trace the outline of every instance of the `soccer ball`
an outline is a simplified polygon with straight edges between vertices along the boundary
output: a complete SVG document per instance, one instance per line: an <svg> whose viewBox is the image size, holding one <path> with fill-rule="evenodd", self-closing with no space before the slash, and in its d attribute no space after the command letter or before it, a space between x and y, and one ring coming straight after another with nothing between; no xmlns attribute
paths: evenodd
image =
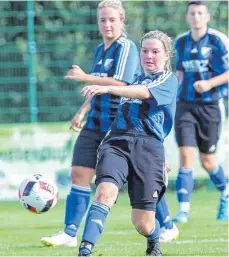
<svg viewBox="0 0 229 257"><path fill-rule="evenodd" d="M43 176L39 174L36 174L29 178L24 179L20 185L19 190L19 198L20 202L24 208L32 212L40 214L41 213L46 212L55 206L57 202L58 196L58 190L57 186L53 183L49 181L46 180Z"/></svg>

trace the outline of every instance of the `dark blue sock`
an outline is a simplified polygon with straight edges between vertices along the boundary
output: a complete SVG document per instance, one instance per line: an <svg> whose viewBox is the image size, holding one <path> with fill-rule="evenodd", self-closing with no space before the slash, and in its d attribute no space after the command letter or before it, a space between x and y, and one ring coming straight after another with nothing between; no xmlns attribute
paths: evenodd
<svg viewBox="0 0 229 257"><path fill-rule="evenodd" d="M152 231L150 235L146 236L147 238L148 243L150 243L150 242L159 240L160 229L160 225L157 219L155 217L155 226L153 231Z"/></svg>
<svg viewBox="0 0 229 257"><path fill-rule="evenodd" d="M90 197L91 189L75 185L73 185L68 196L67 195L65 214L65 226L64 232L73 237L75 237L77 233L77 231L86 212L88 208L90 201Z"/></svg>
<svg viewBox="0 0 229 257"><path fill-rule="evenodd" d="M224 171L221 165L218 165L216 169L212 171L209 172L209 174L211 181L215 184L216 188L220 191L224 191L226 188L226 182L227 184Z"/></svg>
<svg viewBox="0 0 229 257"><path fill-rule="evenodd" d="M156 219L159 221L160 227L165 227L167 229L172 229L173 227L173 223L170 217L168 206L167 200L165 194L163 196L158 203L156 207Z"/></svg>
<svg viewBox="0 0 229 257"><path fill-rule="evenodd" d="M84 230L82 238L82 242L88 242L94 246L98 240L100 236L103 231L104 225L108 215L110 208L107 206L101 203L94 201L91 206L88 212ZM81 254L81 249L80 252Z"/></svg>
<svg viewBox="0 0 229 257"><path fill-rule="evenodd" d="M176 182L176 189L177 197L179 202L190 202L192 193L193 192L194 184L193 173L193 169L180 168L179 171Z"/></svg>

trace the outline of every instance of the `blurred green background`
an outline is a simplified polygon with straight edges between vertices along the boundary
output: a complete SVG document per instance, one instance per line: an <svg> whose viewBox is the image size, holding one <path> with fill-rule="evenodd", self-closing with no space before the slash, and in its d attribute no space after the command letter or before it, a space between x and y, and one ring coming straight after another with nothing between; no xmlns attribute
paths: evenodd
<svg viewBox="0 0 229 257"><path fill-rule="evenodd" d="M69 130L70 122L73 116L85 99L79 94L83 84L62 79L72 64L79 64L85 72L90 72L95 48L102 40L97 24L97 8L99 1L0 1L0 8L0 143L0 185L2 189L0 193L0 198L17 198L17 191L20 181L27 176L34 173L41 173L50 176L66 193L66 188L70 183L69 173L71 168L72 147L78 134ZM139 46L140 39L145 32L156 29L162 30L174 39L179 34L189 29L188 25L185 20L187 1L122 1L126 12L126 29L130 38ZM227 34L228 28L228 1L209 1L209 7L212 17L209 26L216 29ZM170 174L170 188L174 189L174 183L179 165L179 155L173 133L165 140L167 161L172 170ZM228 166L228 122L224 127L219 145L218 158L226 170ZM197 157L195 177L198 178L195 185L199 187L209 181L207 173L201 168ZM175 57L172 61L174 71ZM209 189L214 187L208 184Z"/></svg>

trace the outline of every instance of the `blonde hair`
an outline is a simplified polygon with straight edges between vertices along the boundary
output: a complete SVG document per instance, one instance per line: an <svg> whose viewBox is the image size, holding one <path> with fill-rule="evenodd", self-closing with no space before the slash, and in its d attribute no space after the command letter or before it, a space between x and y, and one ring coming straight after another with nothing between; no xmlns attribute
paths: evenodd
<svg viewBox="0 0 229 257"><path fill-rule="evenodd" d="M157 39L161 41L163 45L165 53L169 56L169 59L166 61L165 66L165 70L169 70L173 69L171 67L170 59L173 55L174 56L172 40L167 34L163 32L158 30L154 30L147 33L141 38L140 43L141 49L142 47L143 41L147 39Z"/></svg>
<svg viewBox="0 0 229 257"><path fill-rule="evenodd" d="M97 17L99 17L98 12L99 14L99 10L101 10L103 8L107 7L111 7L115 9L119 12L121 22L122 20L123 22L122 34L126 35L125 24L125 11L122 5L122 4L121 0L104 0L100 2L97 9Z"/></svg>

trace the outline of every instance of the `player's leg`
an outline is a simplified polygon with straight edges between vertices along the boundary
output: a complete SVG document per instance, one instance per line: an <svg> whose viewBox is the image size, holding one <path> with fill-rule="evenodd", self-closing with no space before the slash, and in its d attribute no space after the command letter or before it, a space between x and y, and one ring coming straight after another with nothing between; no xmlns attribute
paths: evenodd
<svg viewBox="0 0 229 257"><path fill-rule="evenodd" d="M220 191L220 200L218 210L217 219L220 220L228 220L228 201L229 191L223 167L217 162L216 154L208 154L200 153L200 157L202 164L203 168L208 172L211 180L214 184L216 188Z"/></svg>
<svg viewBox="0 0 229 257"><path fill-rule="evenodd" d="M93 248L98 240L102 232L110 209L116 201L119 189L121 188L126 181L126 178L128 174L128 164L126 158L123 157L121 152L119 152L110 147L109 143L103 143L99 148L97 169L96 170L96 184L97 188L96 191L95 200L92 204L89 210L87 217L83 234L82 239L79 250L79 256L90 256ZM114 142L116 141L114 138Z"/></svg>
<svg viewBox="0 0 229 257"><path fill-rule="evenodd" d="M49 246L77 246L77 242L76 237L78 229L85 214L88 208L90 201L90 195L91 191L90 186L91 181L95 174L95 169L97 153L97 149L103 137L92 132L82 130L75 144L74 148L72 166L71 174L72 184L69 194L66 199L65 216L65 226L64 230L57 233L50 237L42 237L41 241L44 245Z"/></svg>
<svg viewBox="0 0 229 257"><path fill-rule="evenodd" d="M160 244L159 240L160 226L159 222L155 218L156 205L163 194L165 190L165 175L164 164L165 160L163 143L157 139L152 137L140 137L135 139L134 148L132 152L129 167L130 167L128 179L128 191L132 208L132 221L138 232L147 238L147 247L146 254L149 256L161 256Z"/></svg>
<svg viewBox="0 0 229 257"><path fill-rule="evenodd" d="M203 121L201 128L200 138L201 138L199 146L200 152L200 159L203 167L209 174L211 180L214 184L216 188L220 191L221 195L217 217L218 220L228 220L228 187L224 171L222 166L218 163L216 154L217 148L217 144L220 137L221 130L222 124L222 109L219 104L212 104L204 106L200 111Z"/></svg>
<svg viewBox="0 0 229 257"><path fill-rule="evenodd" d="M190 105L185 106L182 102L177 105L177 109L175 121L175 130L177 143L179 147L180 155L180 166L177 177L176 182L176 189L177 197L179 204L179 210L177 214L173 219L174 222L187 223L190 209L190 205L191 197L193 191L194 185L194 181L193 174L196 156L196 148L197 144L196 131L196 122L191 110L192 106Z"/></svg>
<svg viewBox="0 0 229 257"><path fill-rule="evenodd" d="M132 222L136 229L139 233L147 238L147 246L146 255L149 256L162 256L162 254L160 248L159 237L160 229L160 225L158 221L155 217L155 210L154 211L149 209L148 210L133 208L132 211ZM154 205L154 209L157 206L155 205Z"/></svg>
<svg viewBox="0 0 229 257"><path fill-rule="evenodd" d="M196 149L193 147L181 147L179 148L180 152L180 167L178 173L178 175L176 181L176 189L177 197L179 204L179 210L177 214L173 219L174 222L183 223L187 223L189 215L191 198L194 186L194 181L193 174L195 162L196 154Z"/></svg>
<svg viewBox="0 0 229 257"><path fill-rule="evenodd" d="M116 185L111 182L101 182L98 186L96 190L95 200L91 204L86 220L83 234L81 243L79 249L79 256L91 256L92 250L99 238L103 231L107 217L109 213L110 209L116 201L118 195L119 189Z"/></svg>
<svg viewBox="0 0 229 257"><path fill-rule="evenodd" d="M57 233L50 237L42 237L41 240L42 243L47 246L58 246L63 245L61 246L77 247L77 241L76 237L77 231L81 223L82 219L85 214L89 204L90 200L90 194L91 190L90 187L90 183L95 173L94 169L83 167L77 166L73 166L71 174L72 174L72 185L69 193L66 200L65 217L65 226L64 230ZM77 175L78 179L74 179Z"/></svg>
<svg viewBox="0 0 229 257"><path fill-rule="evenodd" d="M160 242L164 242L165 243L170 242L177 239L179 235L179 231L175 224L173 222L170 216L168 204L165 194L163 196L158 203L156 207L156 218L159 222L160 226Z"/></svg>
<svg viewBox="0 0 229 257"><path fill-rule="evenodd" d="M90 192L91 194L90 184L95 174L95 170L91 168L77 166L73 166L72 169L72 186L69 195L67 196L65 214L65 227L64 232L69 235L73 237L77 236L76 235L82 220L88 208L90 201Z"/></svg>

